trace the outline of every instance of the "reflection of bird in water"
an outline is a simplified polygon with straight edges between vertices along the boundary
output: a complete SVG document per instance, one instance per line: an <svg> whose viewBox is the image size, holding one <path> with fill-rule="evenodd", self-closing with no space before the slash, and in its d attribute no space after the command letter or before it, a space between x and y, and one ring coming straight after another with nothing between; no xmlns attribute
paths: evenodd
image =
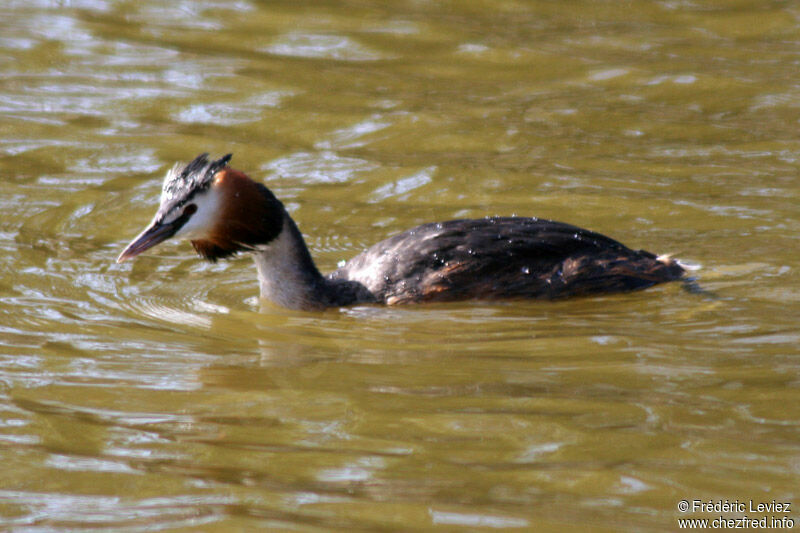
<svg viewBox="0 0 800 533"><path fill-rule="evenodd" d="M521 217L499 217L453 220L422 225L377 243L325 277L320 274L297 227L280 201L263 185L227 165L232 155L211 162L204 153L187 165L174 167L166 176L160 206L151 224L123 250L117 261L123 262L174 236L189 238L198 254L212 261L241 252L253 252L263 297L288 308L313 309L362 303L394 304L473 299L541 298L545 299L633 290L681 278L685 270L674 260L641 250L632 250L609 237L561 222Z"/></svg>

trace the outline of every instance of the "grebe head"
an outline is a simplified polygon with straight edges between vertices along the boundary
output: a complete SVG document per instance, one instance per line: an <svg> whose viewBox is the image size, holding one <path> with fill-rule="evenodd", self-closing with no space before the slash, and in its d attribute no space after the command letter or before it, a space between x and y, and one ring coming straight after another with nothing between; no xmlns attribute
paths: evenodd
<svg viewBox="0 0 800 533"><path fill-rule="evenodd" d="M118 263L134 257L172 237L189 238L198 254L212 261L229 256L241 251L253 250L257 245L270 243L282 230L284 207L266 187L253 181L243 173L226 166L233 154L229 154L217 160L210 160L205 152L186 165L177 164L167 173L161 195L159 208L150 225L131 242L116 259Z"/></svg>

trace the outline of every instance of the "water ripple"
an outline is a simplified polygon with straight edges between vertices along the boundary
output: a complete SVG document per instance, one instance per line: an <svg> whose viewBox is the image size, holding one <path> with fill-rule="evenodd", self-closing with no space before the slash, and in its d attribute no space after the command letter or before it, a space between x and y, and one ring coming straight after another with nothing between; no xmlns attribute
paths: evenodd
<svg viewBox="0 0 800 533"><path fill-rule="evenodd" d="M266 52L277 55L318 59L329 59L345 61L375 61L381 59L387 59L389 56L369 49L346 36L339 35L292 32L279 37L269 46L262 50Z"/></svg>

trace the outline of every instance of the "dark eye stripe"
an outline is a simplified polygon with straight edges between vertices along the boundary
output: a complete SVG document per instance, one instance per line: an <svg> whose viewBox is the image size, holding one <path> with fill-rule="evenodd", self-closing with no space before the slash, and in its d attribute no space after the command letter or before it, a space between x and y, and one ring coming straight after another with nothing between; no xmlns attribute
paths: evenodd
<svg viewBox="0 0 800 533"><path fill-rule="evenodd" d="M178 224L178 227L182 226L190 216L194 214L197 210L197 206L194 204L188 204L183 210L180 216L176 218L173 224ZM160 211L160 216L157 217L157 223L163 223L166 214L182 208L191 198L187 198L167 208Z"/></svg>
<svg viewBox="0 0 800 533"><path fill-rule="evenodd" d="M173 228L173 232L177 232L189 219L197 210L197 206L194 204L189 204L183 211L181 215L170 224Z"/></svg>

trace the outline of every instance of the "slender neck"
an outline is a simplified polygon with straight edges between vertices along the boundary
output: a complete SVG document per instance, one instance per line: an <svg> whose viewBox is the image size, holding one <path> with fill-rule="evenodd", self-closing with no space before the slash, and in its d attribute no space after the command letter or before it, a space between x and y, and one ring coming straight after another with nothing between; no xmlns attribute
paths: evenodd
<svg viewBox="0 0 800 533"><path fill-rule="evenodd" d="M254 256L259 278L261 297L288 308L303 309L325 308L329 305L327 282L317 269L299 230L288 214L284 213L282 228L278 236L268 244L259 246Z"/></svg>
<svg viewBox="0 0 800 533"><path fill-rule="evenodd" d="M372 302L376 299L359 283L346 280L333 280L323 277L315 265L300 231L289 215L284 211L282 228L278 236L268 244L259 246L254 255L259 280L261 297L288 308L308 310L347 305L360 302Z"/></svg>

